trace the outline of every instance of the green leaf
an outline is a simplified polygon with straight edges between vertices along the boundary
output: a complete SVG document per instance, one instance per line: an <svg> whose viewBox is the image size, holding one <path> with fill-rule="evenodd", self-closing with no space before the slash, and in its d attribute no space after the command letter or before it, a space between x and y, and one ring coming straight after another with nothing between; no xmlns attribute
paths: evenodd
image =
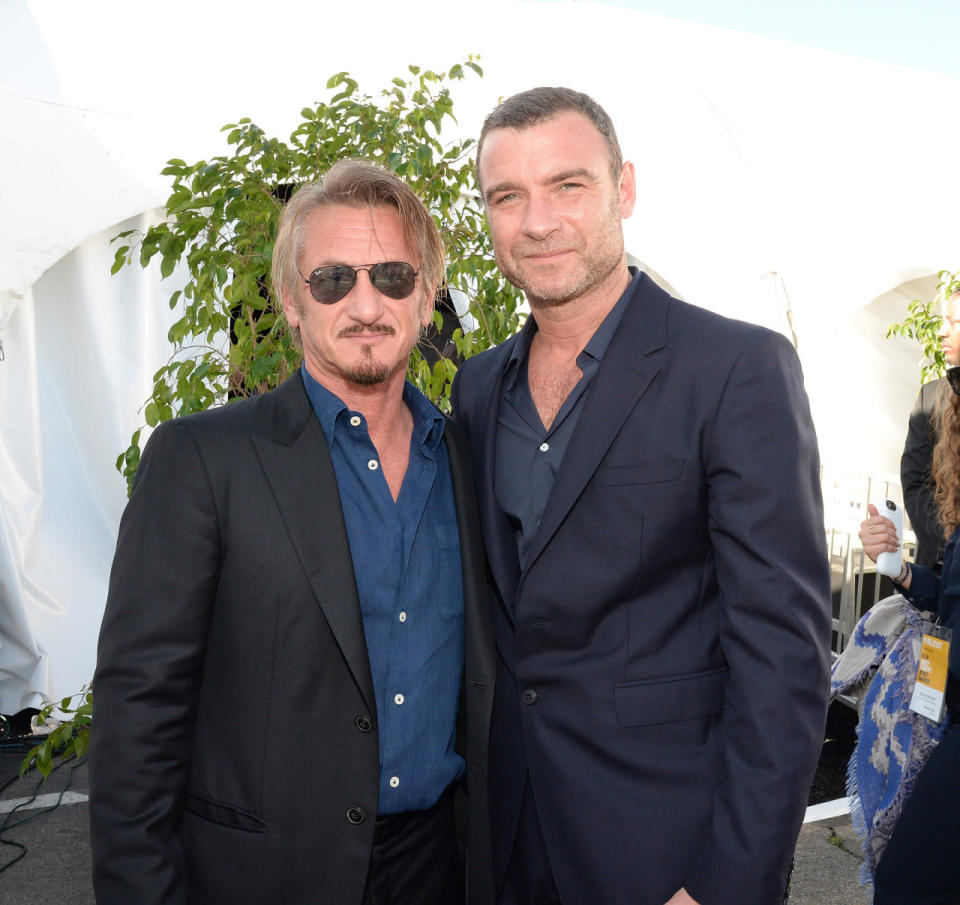
<svg viewBox="0 0 960 905"><path fill-rule="evenodd" d="M110 269L111 275L115 275L126 264L128 259L127 254L130 250L130 246L122 246L116 250L114 262Z"/></svg>

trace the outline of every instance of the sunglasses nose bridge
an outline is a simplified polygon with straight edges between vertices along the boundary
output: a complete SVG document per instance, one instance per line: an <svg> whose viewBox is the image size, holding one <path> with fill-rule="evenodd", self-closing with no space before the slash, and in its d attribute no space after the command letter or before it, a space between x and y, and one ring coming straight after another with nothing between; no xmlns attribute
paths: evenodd
<svg viewBox="0 0 960 905"><path fill-rule="evenodd" d="M354 284L355 288L359 281L359 274L362 272L366 274L366 278L371 288L377 289L372 271L377 265L369 265L371 266L355 268L356 275Z"/></svg>
<svg viewBox="0 0 960 905"><path fill-rule="evenodd" d="M370 266L365 268L355 268L357 276L351 289L345 297L350 315L356 320L366 323L374 323L382 316L384 308L383 303L383 295L374 284L370 271ZM362 280L358 277L361 271L366 272L366 279Z"/></svg>

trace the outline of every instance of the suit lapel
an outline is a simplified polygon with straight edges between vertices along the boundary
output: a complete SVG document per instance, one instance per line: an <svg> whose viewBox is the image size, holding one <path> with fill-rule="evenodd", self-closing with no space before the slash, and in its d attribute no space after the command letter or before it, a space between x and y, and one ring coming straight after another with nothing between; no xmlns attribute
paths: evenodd
<svg viewBox="0 0 960 905"><path fill-rule="evenodd" d="M661 367L654 353L666 346L666 326L669 296L642 274L641 280L587 392L580 418L569 443L531 548L528 571L562 523L590 480L620 430Z"/></svg>
<svg viewBox="0 0 960 905"><path fill-rule="evenodd" d="M519 340L515 338L505 343L499 365L492 370L490 386L480 384L475 388L481 399L476 416L477 424L471 428L471 436L478 434L481 440L472 447L476 458L477 491L484 531L483 537L492 572L508 612L512 617L515 594L520 577L520 569L514 529L497 500L495 492L496 468L496 443L500 402L503 391L503 363L509 359L509 349L504 347Z"/></svg>
<svg viewBox="0 0 960 905"><path fill-rule="evenodd" d="M299 373L273 392L272 416L264 431L253 438L253 443L310 586L360 690L372 712L377 712L352 561L333 465L325 437L304 389Z"/></svg>
<svg viewBox="0 0 960 905"><path fill-rule="evenodd" d="M448 420L444 430L444 439L447 447L459 532L464 593L467 678L473 681L483 675L491 682L496 669L492 656L493 646L493 632L489 600L486 591L488 585L487 562L483 554L482 534L471 466L468 442L456 424Z"/></svg>

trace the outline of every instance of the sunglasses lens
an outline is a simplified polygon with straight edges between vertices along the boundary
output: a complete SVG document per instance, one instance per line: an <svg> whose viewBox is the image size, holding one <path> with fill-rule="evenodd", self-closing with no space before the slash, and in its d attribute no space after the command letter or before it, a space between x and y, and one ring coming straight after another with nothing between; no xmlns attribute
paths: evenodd
<svg viewBox="0 0 960 905"><path fill-rule="evenodd" d="M383 294L394 299L402 299L408 297L414 289L417 274L411 265L405 262L387 262L374 265L370 268L369 275L374 286Z"/></svg>
<svg viewBox="0 0 960 905"><path fill-rule="evenodd" d="M337 265L320 268L312 272L309 279L310 291L315 300L323 304L333 304L346 296L356 283L358 273L352 268L345 265Z"/></svg>

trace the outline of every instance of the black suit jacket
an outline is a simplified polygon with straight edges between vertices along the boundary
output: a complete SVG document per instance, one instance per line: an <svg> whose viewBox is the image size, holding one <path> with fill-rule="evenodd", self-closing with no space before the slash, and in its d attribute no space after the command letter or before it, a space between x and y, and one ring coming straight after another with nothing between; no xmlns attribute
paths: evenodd
<svg viewBox="0 0 960 905"><path fill-rule="evenodd" d="M935 486L931 472L933 450L939 433L940 421L949 388L946 378L939 378L922 386L909 416L908 429L900 465L900 473L904 504L917 539L916 562L931 568L942 561L945 542L934 498Z"/></svg>
<svg viewBox="0 0 960 905"><path fill-rule="evenodd" d="M94 681L96 711L90 755L91 819L95 890L99 905L360 904L368 868L377 809L379 773L375 702L353 569L333 468L325 439L298 374L272 392L241 403L162 424L148 441L120 528ZM445 431L459 522L465 597L465 731L468 766L470 903L491 902L486 779L487 740L494 676L485 564L466 444L449 422Z"/></svg>
<svg viewBox="0 0 960 905"><path fill-rule="evenodd" d="M681 303L643 277L593 380L539 526L528 568L521 570L513 531L495 496L495 441L504 370L516 338L465 362L454 386L454 412L471 437L487 554L502 598L494 617L499 663L491 742L491 813L496 877L504 876L527 771L553 872L563 902L619 905L661 905L682 885L704 905L779 905L822 741L828 690L830 592L815 437L796 353L780 335Z"/></svg>

